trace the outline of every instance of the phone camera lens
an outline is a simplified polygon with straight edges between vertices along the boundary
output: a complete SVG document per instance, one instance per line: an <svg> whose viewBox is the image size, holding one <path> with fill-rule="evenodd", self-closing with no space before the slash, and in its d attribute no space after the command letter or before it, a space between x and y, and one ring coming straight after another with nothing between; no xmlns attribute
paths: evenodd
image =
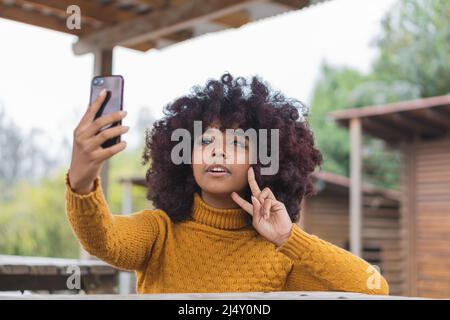
<svg viewBox="0 0 450 320"><path fill-rule="evenodd" d="M96 78L94 81L94 85L100 86L103 85L104 81L104 79L102 78Z"/></svg>

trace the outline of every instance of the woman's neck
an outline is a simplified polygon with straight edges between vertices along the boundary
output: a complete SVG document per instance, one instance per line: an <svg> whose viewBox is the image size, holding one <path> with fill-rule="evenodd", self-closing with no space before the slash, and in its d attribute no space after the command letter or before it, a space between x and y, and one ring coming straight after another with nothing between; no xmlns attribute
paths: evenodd
<svg viewBox="0 0 450 320"><path fill-rule="evenodd" d="M211 193L206 191L201 190L201 196L204 202L209 205L216 208L226 209L230 209L239 208L239 206L233 200L231 197L231 194L226 193L222 194Z"/></svg>

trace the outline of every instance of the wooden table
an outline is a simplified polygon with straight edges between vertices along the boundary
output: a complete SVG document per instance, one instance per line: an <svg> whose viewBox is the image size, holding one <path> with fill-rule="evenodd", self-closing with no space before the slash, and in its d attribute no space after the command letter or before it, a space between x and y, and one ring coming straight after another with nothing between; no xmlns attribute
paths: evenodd
<svg viewBox="0 0 450 320"><path fill-rule="evenodd" d="M99 260L83 260L41 257L18 256L6 255L0 255L0 295L2 291L23 291L27 290L36 291L44 290L50 292L62 290L68 290L67 283L68 278L75 273L75 267L80 276L80 289L87 293L97 293L112 294L116 292L118 270ZM78 292L77 288L70 291Z"/></svg>

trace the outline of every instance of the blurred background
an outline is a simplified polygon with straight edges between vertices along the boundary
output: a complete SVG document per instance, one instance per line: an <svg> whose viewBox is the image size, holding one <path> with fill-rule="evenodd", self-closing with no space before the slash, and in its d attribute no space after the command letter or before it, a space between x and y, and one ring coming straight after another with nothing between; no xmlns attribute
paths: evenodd
<svg viewBox="0 0 450 320"><path fill-rule="evenodd" d="M443 0L315 0L245 1L122 0L63 1L0 0L0 290L26 292L66 292L67 265L79 265L83 276L81 287L71 293L134 292L133 275L118 272L94 259L81 250L65 216L64 177L70 163L73 131L87 107L91 78L97 74L120 74L125 78L124 101L128 116L124 122L130 126L127 149L110 160L103 174L108 177L104 187L112 213L124 214L152 207L142 186L146 168L141 165L145 129L162 116L163 105L188 92L191 87L229 71L234 76L260 76L288 96L299 99L309 107L309 121L325 160L322 170L315 174L317 195L304 200L301 225L308 231L349 250L379 267L391 286L391 294L430 297L450 297L450 2ZM77 5L81 12L81 29L69 29L67 21L75 11L66 10L71 5Z"/></svg>

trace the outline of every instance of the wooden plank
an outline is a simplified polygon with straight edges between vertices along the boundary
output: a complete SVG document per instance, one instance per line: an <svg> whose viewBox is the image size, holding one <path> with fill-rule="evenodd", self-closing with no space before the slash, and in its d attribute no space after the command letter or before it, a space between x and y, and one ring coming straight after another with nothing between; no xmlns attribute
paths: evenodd
<svg viewBox="0 0 450 320"><path fill-rule="evenodd" d="M283 5L284 6L289 9L294 10L302 8L308 5L309 4L309 0L273 0L272 2Z"/></svg>
<svg viewBox="0 0 450 320"><path fill-rule="evenodd" d="M236 12L232 14L221 17L217 19L212 20L213 23L221 24L231 28L237 28L250 22L251 21L250 16L247 10L241 10L243 11Z"/></svg>
<svg viewBox="0 0 450 320"><path fill-rule="evenodd" d="M362 248L361 232L362 228L362 143L361 122L356 118L350 119L350 137L351 141L350 168L350 178L351 182L350 187L350 238L350 249L352 253L358 256L361 256Z"/></svg>
<svg viewBox="0 0 450 320"><path fill-rule="evenodd" d="M138 15L128 10L122 10L110 3L101 4L101 3L95 1L79 0L74 1L70 0L69 1L53 0L27 0L21 2L37 5L55 10L66 12L68 6L73 5L79 6L83 17L98 21L103 25L109 25L114 24L135 18Z"/></svg>
<svg viewBox="0 0 450 320"><path fill-rule="evenodd" d="M408 300L412 300L423 299L419 297L411 297L380 295L370 295L358 293L342 292L327 292L295 291L280 291L276 292L254 292L236 293L232 292L218 293L182 293L160 294L119 295L36 295L13 295L9 294L0 296L4 300L18 299L25 300L205 300L220 300L224 299L231 300L245 300L249 299L254 300L318 300Z"/></svg>
<svg viewBox="0 0 450 320"><path fill-rule="evenodd" d="M28 24L57 31L74 35L80 36L86 33L92 32L94 29L88 25L84 26L80 29L68 29L66 25L66 20L56 16L52 15L47 16L31 10L27 11L15 5L11 5L6 6L0 2L0 17Z"/></svg>
<svg viewBox="0 0 450 320"><path fill-rule="evenodd" d="M441 109L441 106L446 107L450 104L450 94L448 95L438 96L407 101L396 102L383 105L376 105L338 111L329 114L336 120L348 120L356 117L361 118L400 112L404 112L421 109L430 108L439 108L435 110Z"/></svg>

